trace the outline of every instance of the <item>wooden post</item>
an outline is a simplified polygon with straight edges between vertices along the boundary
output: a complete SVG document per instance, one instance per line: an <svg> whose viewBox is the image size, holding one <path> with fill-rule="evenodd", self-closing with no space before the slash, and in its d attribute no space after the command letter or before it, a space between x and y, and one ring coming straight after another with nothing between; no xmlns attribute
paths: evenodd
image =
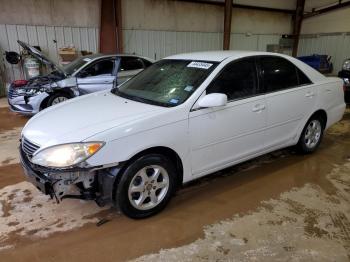
<svg viewBox="0 0 350 262"><path fill-rule="evenodd" d="M292 55L295 57L297 56L298 48L299 41L301 28L303 17L305 2L305 0L297 0L297 4L294 17L293 34L293 40L294 38Z"/></svg>
<svg viewBox="0 0 350 262"><path fill-rule="evenodd" d="M231 27L232 9L232 0L225 0L224 20L224 29L223 46L223 50L229 50L230 46L230 41Z"/></svg>
<svg viewBox="0 0 350 262"><path fill-rule="evenodd" d="M122 23L121 0L101 0L101 14L100 37L99 41L100 45L100 52L105 53L115 53L117 52L122 53L123 51Z"/></svg>

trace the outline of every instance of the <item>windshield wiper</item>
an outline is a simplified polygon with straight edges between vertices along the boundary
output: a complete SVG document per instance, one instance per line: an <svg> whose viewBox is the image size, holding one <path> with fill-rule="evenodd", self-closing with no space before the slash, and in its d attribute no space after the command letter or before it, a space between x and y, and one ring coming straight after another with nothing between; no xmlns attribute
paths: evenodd
<svg viewBox="0 0 350 262"><path fill-rule="evenodd" d="M112 93L121 97L131 100L143 103L159 106L166 107L172 107L173 105L161 102L151 100L140 97L133 95L127 94L119 91L118 88L115 88L111 90Z"/></svg>

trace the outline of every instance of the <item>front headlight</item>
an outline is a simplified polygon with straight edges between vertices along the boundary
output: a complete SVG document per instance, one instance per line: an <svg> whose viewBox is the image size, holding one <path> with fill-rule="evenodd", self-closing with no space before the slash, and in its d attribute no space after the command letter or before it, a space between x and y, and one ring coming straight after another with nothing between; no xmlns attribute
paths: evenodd
<svg viewBox="0 0 350 262"><path fill-rule="evenodd" d="M350 71L350 59L348 59L344 61L343 66L343 70L345 70Z"/></svg>
<svg viewBox="0 0 350 262"><path fill-rule="evenodd" d="M26 95L30 95L37 94L41 93L41 90L37 89L28 89L26 93Z"/></svg>
<svg viewBox="0 0 350 262"><path fill-rule="evenodd" d="M32 95L41 93L41 90L39 89L17 89L17 93L20 95Z"/></svg>
<svg viewBox="0 0 350 262"><path fill-rule="evenodd" d="M17 94L21 95L25 95L26 91L26 89L19 88L16 90Z"/></svg>
<svg viewBox="0 0 350 262"><path fill-rule="evenodd" d="M93 155L103 147L104 143L102 142L87 142L85 143L80 143L64 144L50 147L42 150L35 154L31 160L31 162L38 165L47 167L60 168L72 167L80 163Z"/></svg>
<svg viewBox="0 0 350 262"><path fill-rule="evenodd" d="M50 83L42 85L43 88L46 89L54 88L58 87L58 84L55 82L51 82L53 83Z"/></svg>

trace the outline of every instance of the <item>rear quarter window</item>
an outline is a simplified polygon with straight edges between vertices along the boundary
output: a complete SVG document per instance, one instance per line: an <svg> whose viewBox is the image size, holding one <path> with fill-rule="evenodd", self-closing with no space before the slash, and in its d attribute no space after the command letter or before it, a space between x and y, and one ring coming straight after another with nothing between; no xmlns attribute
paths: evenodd
<svg viewBox="0 0 350 262"><path fill-rule="evenodd" d="M305 85L312 84L312 82L300 69L296 67L298 79L298 84L301 85Z"/></svg>
<svg viewBox="0 0 350 262"><path fill-rule="evenodd" d="M143 63L145 68L150 67L148 66L152 65L152 62L149 61L145 59L142 59Z"/></svg>

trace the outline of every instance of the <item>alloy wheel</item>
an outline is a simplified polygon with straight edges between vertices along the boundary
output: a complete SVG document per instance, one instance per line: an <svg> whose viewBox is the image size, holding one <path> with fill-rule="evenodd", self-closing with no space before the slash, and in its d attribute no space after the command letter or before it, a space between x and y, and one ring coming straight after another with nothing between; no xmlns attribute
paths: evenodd
<svg viewBox="0 0 350 262"><path fill-rule="evenodd" d="M63 96L58 96L60 97L56 97L52 102L52 105L54 105L65 101L69 99L68 98Z"/></svg>
<svg viewBox="0 0 350 262"><path fill-rule="evenodd" d="M132 179L128 189L128 196L129 200L133 207L140 210L148 210L153 208L160 204L166 195L169 189L169 176L167 171L162 167L158 165L151 165L143 168L136 173Z"/></svg>
<svg viewBox="0 0 350 262"><path fill-rule="evenodd" d="M322 132L322 128L321 124L319 120L312 120L307 127L304 138L305 144L307 147L311 149L315 147L318 143L321 137Z"/></svg>

